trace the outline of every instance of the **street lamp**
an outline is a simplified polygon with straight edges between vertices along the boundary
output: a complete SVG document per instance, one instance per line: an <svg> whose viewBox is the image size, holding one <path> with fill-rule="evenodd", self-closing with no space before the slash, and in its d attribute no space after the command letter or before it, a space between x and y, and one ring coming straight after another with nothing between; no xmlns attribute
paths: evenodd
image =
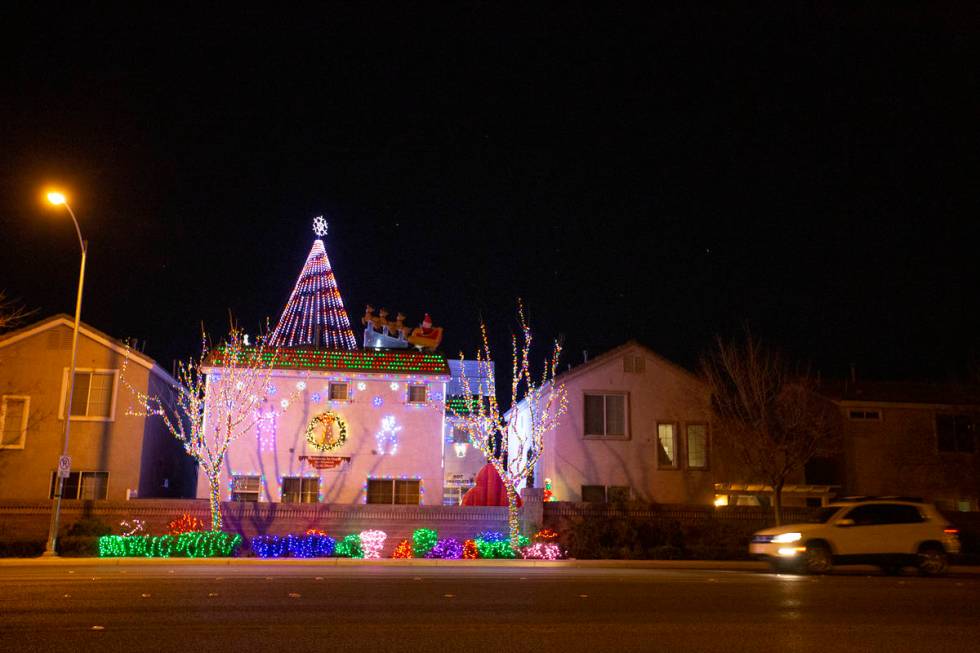
<svg viewBox="0 0 980 653"><path fill-rule="evenodd" d="M81 250L81 262L78 283L72 345L72 349L68 380L68 393L65 405L65 418L62 454L59 461L55 485L55 501L51 519L47 543L44 556L57 556L56 545L60 514L61 501L65 479L70 471L70 460L68 452L73 392L79 328L87 250L87 241L83 241L77 219L64 194L54 191L47 193L47 200L54 206L63 206L73 220Z"/></svg>

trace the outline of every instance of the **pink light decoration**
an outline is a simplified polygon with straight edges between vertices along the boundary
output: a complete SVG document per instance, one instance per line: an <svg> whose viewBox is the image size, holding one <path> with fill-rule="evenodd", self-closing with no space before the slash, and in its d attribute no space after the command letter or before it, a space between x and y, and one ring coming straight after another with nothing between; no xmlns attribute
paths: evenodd
<svg viewBox="0 0 980 653"><path fill-rule="evenodd" d="M522 550L522 557L525 559L550 560L556 560L562 558L562 553L558 544L541 542L536 543L526 546Z"/></svg>
<svg viewBox="0 0 980 653"><path fill-rule="evenodd" d="M267 344L271 347L295 347L305 345L321 346L330 349L355 350L357 346L333 271L326 253L323 240L316 238L304 266L276 327L270 335Z"/></svg>
<svg viewBox="0 0 980 653"><path fill-rule="evenodd" d="M364 559L380 559L383 546L387 536L385 532L380 530L367 530L360 533L360 538Z"/></svg>

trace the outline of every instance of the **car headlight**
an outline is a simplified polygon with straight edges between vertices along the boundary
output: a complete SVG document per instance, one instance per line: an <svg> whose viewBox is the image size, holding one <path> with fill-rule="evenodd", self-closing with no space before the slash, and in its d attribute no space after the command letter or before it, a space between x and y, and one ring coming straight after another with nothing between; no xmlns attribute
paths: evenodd
<svg viewBox="0 0 980 653"><path fill-rule="evenodd" d="M802 534L798 532L790 532L786 533L780 534L773 537L772 542L777 543L790 543L799 541L802 537Z"/></svg>

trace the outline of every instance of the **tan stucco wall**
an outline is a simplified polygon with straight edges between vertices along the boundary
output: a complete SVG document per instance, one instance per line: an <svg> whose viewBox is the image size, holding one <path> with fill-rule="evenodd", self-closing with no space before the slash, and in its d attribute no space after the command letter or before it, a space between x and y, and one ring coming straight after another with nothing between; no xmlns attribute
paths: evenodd
<svg viewBox="0 0 980 653"><path fill-rule="evenodd" d="M24 449L0 449L0 499L46 499L49 495L50 478L62 449L64 421L58 414L65 373L70 363L71 328L60 325L0 348L0 394L22 394L30 396L30 418ZM138 490L141 452L144 435L144 418L124 415L131 402L127 392L117 381L115 410L112 421L72 421L69 448L73 471L109 471L108 499L125 499L127 489ZM120 369L123 356L90 338L80 334L76 368ZM150 372L144 367L130 363L127 379L136 387L146 389Z"/></svg>
<svg viewBox="0 0 980 653"><path fill-rule="evenodd" d="M845 491L852 494L917 496L951 506L959 499L972 499L975 503L980 495L980 458L978 454L938 452L936 429L936 413L957 414L976 414L976 407L885 404L846 402L841 407L841 416L844 429ZM880 410L881 420L849 420L849 410Z"/></svg>

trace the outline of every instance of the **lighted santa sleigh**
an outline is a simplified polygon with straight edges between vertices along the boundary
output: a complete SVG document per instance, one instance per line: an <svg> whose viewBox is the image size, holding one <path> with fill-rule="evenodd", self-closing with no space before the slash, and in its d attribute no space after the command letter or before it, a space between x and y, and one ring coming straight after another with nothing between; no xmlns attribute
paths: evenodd
<svg viewBox="0 0 980 653"><path fill-rule="evenodd" d="M367 305L362 323L365 327L362 345L366 348L402 348L415 347L420 350L435 351L441 342L443 335L443 327L433 327L430 315L426 313L420 325L410 330L404 323L406 316L399 311L394 321L387 320L389 312L381 307L376 316L374 307Z"/></svg>

